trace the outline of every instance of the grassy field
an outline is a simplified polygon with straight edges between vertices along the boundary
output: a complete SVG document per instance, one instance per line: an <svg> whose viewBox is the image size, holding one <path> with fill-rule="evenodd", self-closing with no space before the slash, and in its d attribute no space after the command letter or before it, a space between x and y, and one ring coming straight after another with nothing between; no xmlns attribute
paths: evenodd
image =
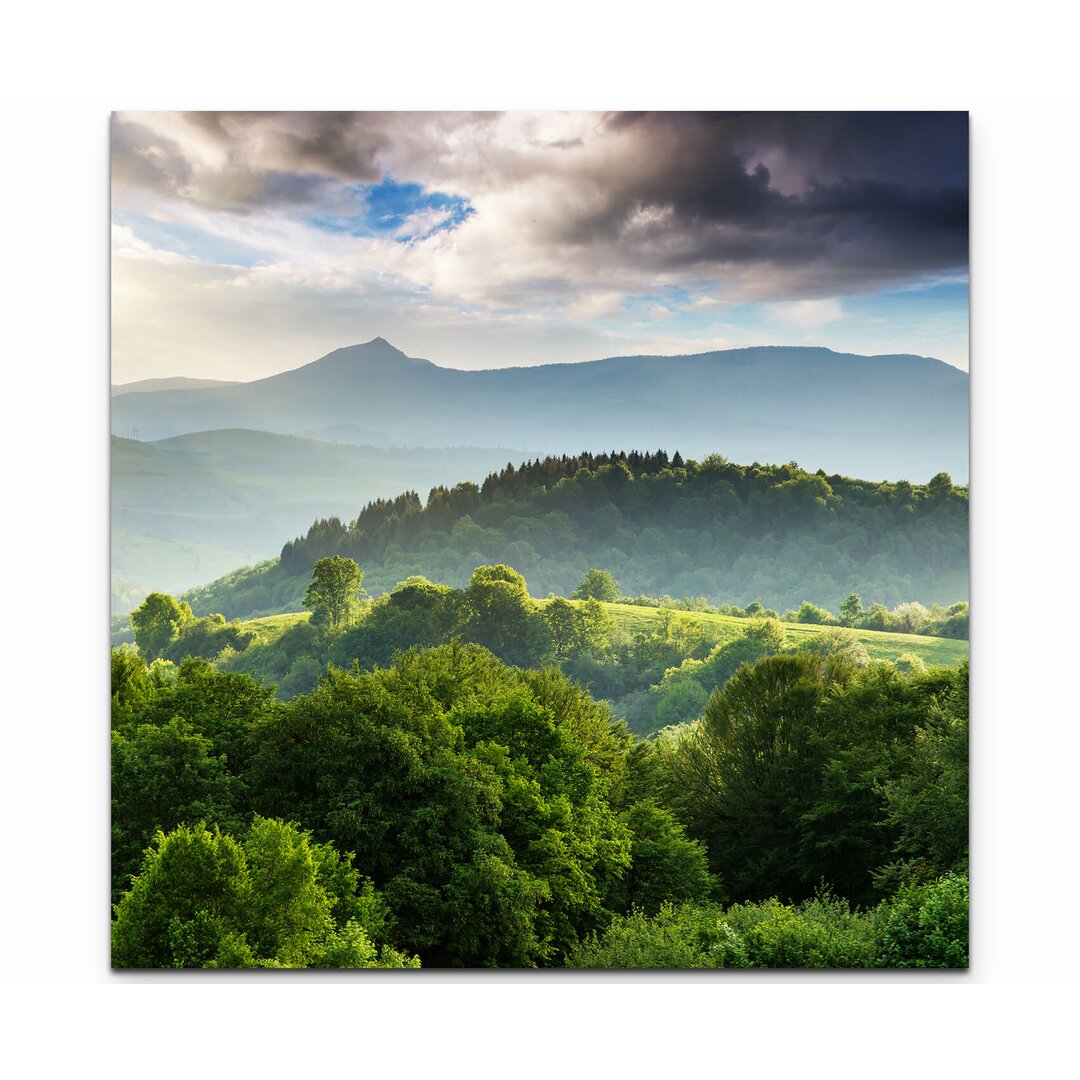
<svg viewBox="0 0 1080 1080"><path fill-rule="evenodd" d="M851 635L863 645L871 659L895 660L906 652L917 655L927 663L953 665L968 657L968 641L935 637L863 630L843 629L843 633ZM604 607L620 629L629 634L650 630L669 609L645 607L607 602ZM716 614L700 612L676 612L703 624L717 642L729 641L744 635L747 620ZM797 645L809 637L834 628L802 623L782 623L791 645Z"/></svg>
<svg viewBox="0 0 1080 1080"><path fill-rule="evenodd" d="M953 665L968 657L968 642L964 640L864 630L841 629L862 644L872 659L894 660L906 653L914 654L929 664ZM669 609L645 607L607 602L604 607L619 629L630 635L651 630ZM308 611L262 617L242 622L242 626L256 634L255 644L270 645L292 626L310 619ZM743 636L748 620L711 613L678 611L674 613L703 624L711 638L717 642L726 642ZM830 628L811 624L782 623L791 645L795 645Z"/></svg>
<svg viewBox="0 0 1080 1080"><path fill-rule="evenodd" d="M269 645L276 641L290 628L300 623L307 622L311 616L308 611L299 612L260 617L255 619L241 621L242 628L255 634L253 645Z"/></svg>

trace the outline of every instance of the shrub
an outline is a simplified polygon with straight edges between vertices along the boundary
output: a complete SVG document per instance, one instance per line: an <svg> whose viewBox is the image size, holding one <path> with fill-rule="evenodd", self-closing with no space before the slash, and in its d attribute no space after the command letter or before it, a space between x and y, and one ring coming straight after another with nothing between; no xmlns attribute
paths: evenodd
<svg viewBox="0 0 1080 1080"><path fill-rule="evenodd" d="M593 936L572 951L566 966L577 968L661 969L739 968L747 966L745 948L741 938L721 921L722 909L713 905L700 906L664 904L653 918L639 911L613 921L602 934Z"/></svg>
<svg viewBox="0 0 1080 1080"><path fill-rule="evenodd" d="M798 968L841 969L873 967L876 954L875 934L878 918L876 912L852 912L847 901L823 892L797 906L780 904L775 898L762 903L735 905L724 915L724 921L745 943L748 966L766 968Z"/></svg>
<svg viewBox="0 0 1080 1080"><path fill-rule="evenodd" d="M949 874L928 884L910 884L902 888L896 897L882 904L882 922L876 966L906 968L968 968L968 935L969 903L968 880L966 876Z"/></svg>
<svg viewBox="0 0 1080 1080"><path fill-rule="evenodd" d="M795 614L795 621L802 623L831 625L836 623L835 617L827 610L814 604L808 600L804 600Z"/></svg>
<svg viewBox="0 0 1080 1080"><path fill-rule="evenodd" d="M919 632L926 622L929 616L929 611L923 604L916 602L909 602L898 605L893 612L893 625L897 632L913 634Z"/></svg>

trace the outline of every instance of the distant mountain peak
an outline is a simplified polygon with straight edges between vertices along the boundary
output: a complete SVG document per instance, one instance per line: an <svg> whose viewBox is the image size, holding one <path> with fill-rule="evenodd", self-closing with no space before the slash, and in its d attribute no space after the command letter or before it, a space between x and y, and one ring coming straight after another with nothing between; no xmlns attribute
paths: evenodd
<svg viewBox="0 0 1080 1080"><path fill-rule="evenodd" d="M361 350L368 352L372 352L390 354L406 358L406 354L381 336L377 336L369 341L346 347L344 351Z"/></svg>
<svg viewBox="0 0 1080 1080"><path fill-rule="evenodd" d="M335 359L349 362L378 360L383 361L405 361L410 359L406 354L382 337L375 337L369 341L342 347L331 352L324 359Z"/></svg>

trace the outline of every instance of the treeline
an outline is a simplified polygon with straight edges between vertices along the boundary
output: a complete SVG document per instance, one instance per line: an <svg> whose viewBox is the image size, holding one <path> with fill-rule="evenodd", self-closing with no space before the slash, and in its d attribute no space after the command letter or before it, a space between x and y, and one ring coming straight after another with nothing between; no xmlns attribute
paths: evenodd
<svg viewBox="0 0 1080 1080"><path fill-rule="evenodd" d="M631 594L699 595L742 605L755 599L780 612L807 599L836 609L852 591L892 606L914 599L926 604L950 602L966 590L968 501L966 488L956 487L944 472L926 484L873 482L804 471L796 465L736 465L715 454L699 462L658 451L551 457L506 468L478 485L467 483L432 489L425 501L414 491L368 504L349 524L334 518L315 522L306 534L284 545L279 560L240 572L186 596L197 612L221 611L234 616L296 609L312 566L332 554L352 558L368 570L368 588L378 594L415 573L462 587L477 564L510 563L524 572L540 593L567 595L589 567L610 566Z"/></svg>
<svg viewBox="0 0 1080 1080"><path fill-rule="evenodd" d="M524 670L506 665L482 645L454 643L399 653L391 665L367 672L332 669L311 691L284 702L251 676L217 670L204 659L150 663L129 647L112 652L114 965L142 967L598 966L965 966L967 962L967 667L904 673L887 663L859 667L840 654L777 654L743 666L709 700L701 720L639 742L594 699L556 669Z"/></svg>
<svg viewBox="0 0 1080 1080"><path fill-rule="evenodd" d="M364 574L352 559L332 555L317 562L303 600L313 615L266 643L251 643L252 634L216 615L195 620L186 603L155 593L132 615L136 641L147 658L179 660L188 655L213 658L223 670L250 674L274 684L283 699L311 690L330 664L366 670L390 664L397 652L415 646L436 646L456 640L485 646L504 662L523 667L556 666L597 697L609 701L613 712L640 736L700 717L711 690L723 686L741 665L774 654L796 651L841 654L860 667L870 662L865 647L843 627L827 628L796 645L771 612L754 604L743 610L744 624L710 625L671 608L632 634L620 631L599 600L618 597L618 585L609 572L592 568L574 591L575 602L554 596L541 603L532 599L524 576L506 565L477 567L463 590L415 577L407 578L377 600L362 599ZM835 624L829 613L815 609L803 622ZM926 667L916 653L901 655L901 667ZM855 623L851 603L841 609Z"/></svg>

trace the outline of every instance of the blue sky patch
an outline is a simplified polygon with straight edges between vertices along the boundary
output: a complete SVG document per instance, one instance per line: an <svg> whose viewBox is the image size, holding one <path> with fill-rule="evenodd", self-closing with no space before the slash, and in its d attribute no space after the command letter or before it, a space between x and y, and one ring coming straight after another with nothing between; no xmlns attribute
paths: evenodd
<svg viewBox="0 0 1080 1080"><path fill-rule="evenodd" d="M418 183L399 183L389 177L374 185L357 185L349 189L349 194L356 202L356 213L312 216L307 219L309 223L324 230L358 236L397 234L398 241L405 242L425 238L437 232L455 228L467 219L475 210L465 198L438 191L427 191ZM430 226L417 232L399 233L412 216L432 211L438 216Z"/></svg>

